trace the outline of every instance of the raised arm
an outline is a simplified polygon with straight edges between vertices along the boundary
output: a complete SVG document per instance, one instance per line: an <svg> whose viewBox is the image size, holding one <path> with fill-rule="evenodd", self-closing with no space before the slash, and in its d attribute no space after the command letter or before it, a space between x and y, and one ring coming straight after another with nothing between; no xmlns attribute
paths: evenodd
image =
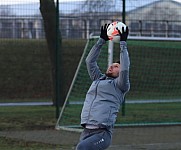
<svg viewBox="0 0 181 150"><path fill-rule="evenodd" d="M98 41L96 43L92 48L89 53L86 59L86 63L88 72L91 79L94 80L95 80L101 77L102 75L102 74L97 64L97 60L99 56L101 48L103 45L103 44L107 43L105 42L109 40L109 39L107 35L107 29L108 25L106 23L105 25L101 27L101 32L100 37Z"/></svg>
<svg viewBox="0 0 181 150"><path fill-rule="evenodd" d="M118 29L120 36L120 69L119 76L116 80L116 82L118 86L123 93L125 93L129 90L130 86L129 77L129 70L130 62L129 55L127 49L127 42L126 44L127 37L129 33L129 31L128 27L126 27L126 31L125 32L123 27L122 32L123 30L122 34Z"/></svg>
<svg viewBox="0 0 181 150"><path fill-rule="evenodd" d="M100 52L100 50L102 46L105 42L105 40L101 38L99 38L99 39L95 45L93 46L88 55L86 59L86 64L89 75L91 79L91 80L95 80L99 78L102 74L100 70L98 65L97 64L97 60L99 56Z"/></svg>

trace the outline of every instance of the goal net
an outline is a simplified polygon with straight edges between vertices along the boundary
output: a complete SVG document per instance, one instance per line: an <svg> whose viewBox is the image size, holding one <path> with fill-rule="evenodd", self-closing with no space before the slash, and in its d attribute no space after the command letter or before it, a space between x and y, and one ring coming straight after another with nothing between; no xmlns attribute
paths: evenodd
<svg viewBox="0 0 181 150"><path fill-rule="evenodd" d="M155 38L141 37L143 38L135 37L129 37L128 42L127 40L131 64L130 69L130 76L131 88L126 97L125 117L122 116L122 111L118 114L116 126L139 125L153 125L181 124L181 119L179 114L181 114L181 68L180 70L181 63L180 59L181 53L181 46L180 39L159 38ZM88 89L91 83L86 67L85 60L90 50L97 41L98 39L97 37L93 38L93 37L88 40L86 45L84 51L73 80L65 101L64 105L61 109L60 115L57 121L56 128L58 129L62 127L80 127L80 116L85 96ZM100 56L98 60L98 64L102 72L105 72L109 63L108 60L114 61L119 59L119 44L112 45L113 49L113 53L110 54L110 46L108 42L102 47ZM110 59L110 55L114 57Z"/></svg>

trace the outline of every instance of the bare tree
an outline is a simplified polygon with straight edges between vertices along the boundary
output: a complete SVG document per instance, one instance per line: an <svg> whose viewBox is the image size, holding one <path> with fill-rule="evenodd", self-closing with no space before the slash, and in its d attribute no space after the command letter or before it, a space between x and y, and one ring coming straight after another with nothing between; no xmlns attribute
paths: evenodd
<svg viewBox="0 0 181 150"><path fill-rule="evenodd" d="M55 0L40 0L40 11L42 15L44 23L44 26L45 34L47 42L49 53L51 63L52 77L52 83L53 95L53 103L55 106L56 102L56 81L57 83L55 76L56 78L56 61L55 63L56 57L56 38L56 7L54 1ZM60 105L63 105L64 97L66 96L62 95L62 94L66 94L62 91L58 91L61 93L61 99ZM60 46L61 44L61 39L60 41ZM62 84L61 86L63 86ZM62 87L61 89L63 89Z"/></svg>
<svg viewBox="0 0 181 150"><path fill-rule="evenodd" d="M107 11L111 9L110 5L110 1L106 0L86 0L83 5L82 7L86 9L88 9L86 10L90 13L99 12Z"/></svg>

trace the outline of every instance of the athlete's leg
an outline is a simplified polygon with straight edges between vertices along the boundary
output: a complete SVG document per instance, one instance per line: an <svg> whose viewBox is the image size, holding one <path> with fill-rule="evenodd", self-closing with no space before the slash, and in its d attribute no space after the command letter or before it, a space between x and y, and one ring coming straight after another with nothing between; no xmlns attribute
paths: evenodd
<svg viewBox="0 0 181 150"><path fill-rule="evenodd" d="M109 131L105 130L100 130L102 131L97 130L95 131L87 129L85 129L81 135L80 139L80 143L77 145L76 150L103 150L107 148L108 148L111 143L111 133Z"/></svg>

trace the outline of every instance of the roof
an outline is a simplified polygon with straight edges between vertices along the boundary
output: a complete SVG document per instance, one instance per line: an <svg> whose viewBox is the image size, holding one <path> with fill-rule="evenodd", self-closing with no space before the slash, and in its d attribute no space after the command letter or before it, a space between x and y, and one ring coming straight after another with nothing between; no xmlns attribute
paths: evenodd
<svg viewBox="0 0 181 150"><path fill-rule="evenodd" d="M133 20L135 19L136 20L170 20L174 21L179 20L181 21L181 3L173 0L160 0L137 8L128 12L127 13L128 17Z"/></svg>

